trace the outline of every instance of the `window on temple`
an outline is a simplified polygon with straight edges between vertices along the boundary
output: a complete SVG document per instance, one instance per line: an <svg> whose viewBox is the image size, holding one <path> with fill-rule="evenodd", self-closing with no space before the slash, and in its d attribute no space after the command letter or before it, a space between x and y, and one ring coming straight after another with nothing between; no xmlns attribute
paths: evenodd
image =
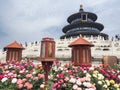
<svg viewBox="0 0 120 90"><path fill-rule="evenodd" d="M81 20L83 21L87 21L88 19L87 17L87 13L82 13L81 16Z"/></svg>

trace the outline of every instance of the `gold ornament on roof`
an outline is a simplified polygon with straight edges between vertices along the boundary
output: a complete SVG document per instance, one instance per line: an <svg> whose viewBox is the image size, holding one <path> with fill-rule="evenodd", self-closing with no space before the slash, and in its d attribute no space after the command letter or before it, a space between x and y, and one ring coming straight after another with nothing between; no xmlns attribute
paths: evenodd
<svg viewBox="0 0 120 90"><path fill-rule="evenodd" d="M81 5L80 3L80 9L84 8L83 7L82 3Z"/></svg>

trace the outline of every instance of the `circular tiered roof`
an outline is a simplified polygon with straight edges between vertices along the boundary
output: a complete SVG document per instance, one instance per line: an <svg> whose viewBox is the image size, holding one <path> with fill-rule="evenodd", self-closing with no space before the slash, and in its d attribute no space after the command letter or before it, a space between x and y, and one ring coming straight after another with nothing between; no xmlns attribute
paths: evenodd
<svg viewBox="0 0 120 90"><path fill-rule="evenodd" d="M100 23L96 22L97 18L97 15L93 13L89 12L85 12L82 7L82 6L81 4L79 12L71 15L72 16L69 16L67 20L69 24L70 25L66 25L62 30L64 34L65 33L66 34L60 37L61 39L66 38L77 36L81 34L82 36L86 35L84 36L89 36L91 35L96 36L100 35L104 37L104 38L108 38L108 35L103 33L99 33L104 29L104 26Z"/></svg>
<svg viewBox="0 0 120 90"><path fill-rule="evenodd" d="M74 20L78 18L81 18L81 15L83 12L79 12L78 13L72 14L72 15L68 17L67 21L70 23ZM83 13L87 13L88 14L88 18L92 19L94 21L98 20L97 19L97 15L93 13L87 12L85 12Z"/></svg>
<svg viewBox="0 0 120 90"><path fill-rule="evenodd" d="M77 23L68 25L63 28L62 31L65 33L71 29L75 28L79 27L77 28L84 27L92 27L96 28L100 31L102 31L104 27L102 24L94 22L93 23L87 22L79 22ZM90 32L91 32L91 31L90 30Z"/></svg>

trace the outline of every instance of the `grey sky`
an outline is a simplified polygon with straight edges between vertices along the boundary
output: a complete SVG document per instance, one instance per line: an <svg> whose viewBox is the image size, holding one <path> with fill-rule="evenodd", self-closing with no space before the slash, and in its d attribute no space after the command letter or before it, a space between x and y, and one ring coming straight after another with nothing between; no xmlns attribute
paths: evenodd
<svg viewBox="0 0 120 90"><path fill-rule="evenodd" d="M98 15L98 19L97 22L99 22L103 24L104 26L105 27L103 32L104 32L112 36L116 34L120 34L120 4L120 0L0 0L0 48L2 48L15 40L19 42L20 43L24 44L24 42L40 41L42 37L48 37L59 38L62 34L63 36L62 29L63 27L68 24L66 20L67 20L67 17L74 13L78 12L80 4L83 4L84 10L87 11L95 13Z"/></svg>

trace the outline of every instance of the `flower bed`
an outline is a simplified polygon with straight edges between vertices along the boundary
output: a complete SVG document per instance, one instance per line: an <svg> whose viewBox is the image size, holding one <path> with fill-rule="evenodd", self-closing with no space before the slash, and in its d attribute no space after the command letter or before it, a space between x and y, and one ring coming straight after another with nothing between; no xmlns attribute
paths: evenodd
<svg viewBox="0 0 120 90"><path fill-rule="evenodd" d="M53 89L58 90L120 90L120 66L116 66L116 68L112 69L108 67L103 68L102 66L98 67L95 66L93 67L86 66L76 67L71 64L67 64L63 66L62 65L58 63L58 64L53 66L52 71L50 77L51 81L53 84Z"/></svg>
<svg viewBox="0 0 120 90"><path fill-rule="evenodd" d="M43 72L39 67L34 65L31 61L27 60L28 61L15 62L17 61L12 61L5 63L1 63L1 67L0 80L1 80L0 83L0 90L39 90L40 88L40 86L43 82L44 75L42 74Z"/></svg>
<svg viewBox="0 0 120 90"><path fill-rule="evenodd" d="M119 64L118 67L116 64L115 68L111 68L103 66L95 67L97 66L91 67L84 65L80 67L73 66L73 64L69 64L63 65L59 63L54 63L50 72L49 73L49 80L48 82L50 90L120 90L120 68ZM40 65L35 65L29 60L26 61L23 61L19 62L13 61L5 63L1 63L0 76L0 90L41 90L40 87L40 86L44 87L43 83L44 81L44 73Z"/></svg>

